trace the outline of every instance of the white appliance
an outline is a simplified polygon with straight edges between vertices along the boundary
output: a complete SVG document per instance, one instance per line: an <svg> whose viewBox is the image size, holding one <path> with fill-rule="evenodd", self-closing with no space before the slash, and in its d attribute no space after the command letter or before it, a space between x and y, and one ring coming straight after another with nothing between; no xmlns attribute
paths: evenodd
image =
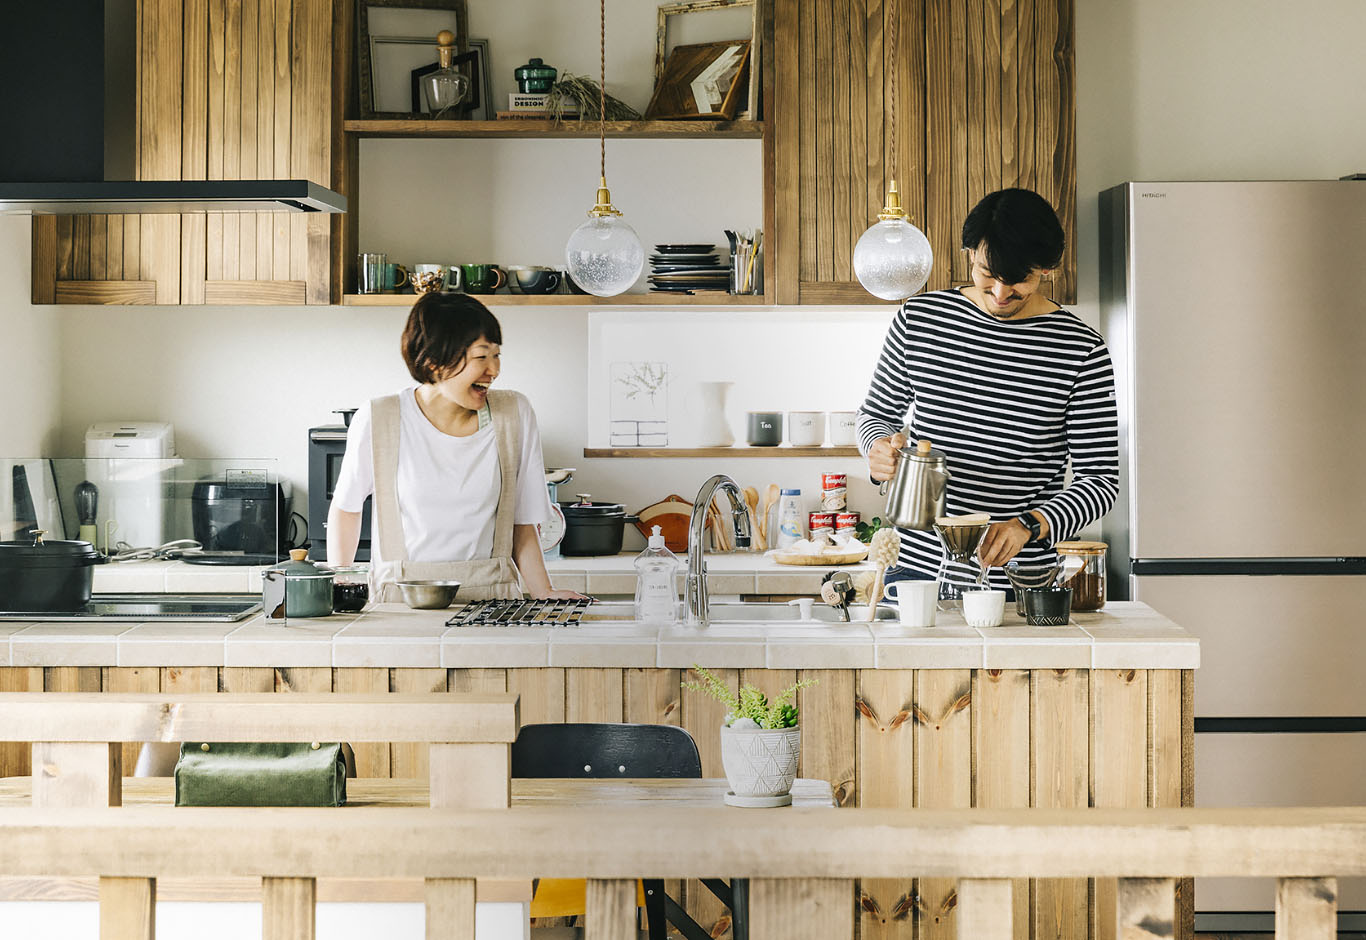
<svg viewBox="0 0 1366 940"><path fill-rule="evenodd" d="M1101 297L1105 336L1115 358L1121 432L1121 493L1102 527L1111 550L1111 595L1143 600L1201 638L1201 666L1195 676L1195 803L1209 806L1366 805L1366 691L1359 674L1366 655L1366 514L1360 479L1366 451L1366 295L1349 283L1366 256L1366 181L1127 183L1101 193ZM1196 931L1271 930L1275 892L1271 882L1199 880L1195 890ZM1341 879L1339 929L1359 929L1366 916L1366 879Z"/></svg>
<svg viewBox="0 0 1366 940"><path fill-rule="evenodd" d="M166 508L170 484L168 472L173 464L166 459L175 457L174 431L172 424L161 422L104 422L89 426L85 436L85 477L98 488L97 520L99 549L107 551L120 540L135 548L156 547L166 542Z"/></svg>

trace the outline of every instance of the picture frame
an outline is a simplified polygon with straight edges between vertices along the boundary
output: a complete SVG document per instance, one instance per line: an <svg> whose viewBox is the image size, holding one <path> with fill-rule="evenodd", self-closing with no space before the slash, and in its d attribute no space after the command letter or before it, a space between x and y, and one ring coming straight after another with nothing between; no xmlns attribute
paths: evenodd
<svg viewBox="0 0 1366 940"><path fill-rule="evenodd" d="M668 41L669 24L670 18L699 14L714 13L748 7L750 15L750 58L748 70L748 93L743 106L736 115L737 119L756 120L761 118L760 95L761 56L762 48L759 21L760 6L757 0L678 0L658 6L655 65L655 83L657 89L665 71L666 61L670 52Z"/></svg>
<svg viewBox="0 0 1366 940"><path fill-rule="evenodd" d="M465 53L468 33L465 0L357 0L357 21L359 113L362 119L421 119L423 115L410 110L412 70L435 60L435 36L444 28L456 34L456 54Z"/></svg>
<svg viewBox="0 0 1366 940"><path fill-rule="evenodd" d="M470 89L468 97L458 108L461 117L475 121L492 120L494 111L491 96L492 87L488 51L488 39L469 39L467 51L454 57L452 64L470 79ZM440 67L435 61L411 71L410 91L412 111L417 114L430 114L432 109L426 99L420 78Z"/></svg>
<svg viewBox="0 0 1366 940"><path fill-rule="evenodd" d="M669 55L665 68L644 115L647 120L686 120L691 119L732 120L736 118L749 70L749 40L734 40L676 47Z"/></svg>

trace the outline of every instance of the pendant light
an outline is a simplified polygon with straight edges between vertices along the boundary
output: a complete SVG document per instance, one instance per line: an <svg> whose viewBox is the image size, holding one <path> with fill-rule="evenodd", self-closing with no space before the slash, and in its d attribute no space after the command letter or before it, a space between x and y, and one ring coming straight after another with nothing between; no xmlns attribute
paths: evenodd
<svg viewBox="0 0 1366 940"><path fill-rule="evenodd" d="M896 181L896 161L897 149L896 124L898 72L893 64L891 104L891 171L886 200L877 222L866 230L856 244L853 255L853 267L858 280L867 291L884 300L902 301L919 291L927 281L933 262L933 253L930 243L922 231L910 223L902 209ZM893 2L890 50L895 58L899 3Z"/></svg>
<svg viewBox="0 0 1366 940"><path fill-rule="evenodd" d="M622 219L621 214L611 203L605 171L605 0L600 0L600 181L594 207L588 211L589 219L573 231L566 245L566 260L568 273L578 287L597 296L615 296L627 290L637 281L644 267L645 253L636 232Z"/></svg>

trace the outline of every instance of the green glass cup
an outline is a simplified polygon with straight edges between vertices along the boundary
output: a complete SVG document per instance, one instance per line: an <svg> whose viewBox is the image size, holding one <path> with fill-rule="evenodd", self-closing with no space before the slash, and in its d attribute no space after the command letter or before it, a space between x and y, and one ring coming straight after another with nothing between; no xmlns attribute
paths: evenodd
<svg viewBox="0 0 1366 940"><path fill-rule="evenodd" d="M464 285L464 292L472 294L491 294L506 283L507 278L505 272L495 264L464 264L460 266L463 275Z"/></svg>

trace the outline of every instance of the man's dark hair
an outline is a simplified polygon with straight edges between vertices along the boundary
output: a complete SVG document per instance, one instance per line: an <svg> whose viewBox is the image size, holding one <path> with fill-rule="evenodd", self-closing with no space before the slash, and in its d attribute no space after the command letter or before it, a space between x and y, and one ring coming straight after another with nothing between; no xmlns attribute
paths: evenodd
<svg viewBox="0 0 1366 940"><path fill-rule="evenodd" d="M491 312L479 301L465 294L432 292L422 295L413 306L404 329L401 340L402 355L412 377L421 384L434 383L463 368L469 347L482 338L490 343L502 344L501 326Z"/></svg>
<svg viewBox="0 0 1366 940"><path fill-rule="evenodd" d="M980 200L967 216L962 227L962 247L971 250L985 247L985 262L991 274L1006 284L1017 284L1026 280L1035 269L1054 269L1061 263L1065 245L1065 234L1051 205L1038 193L1018 188L1009 188L992 193Z"/></svg>

